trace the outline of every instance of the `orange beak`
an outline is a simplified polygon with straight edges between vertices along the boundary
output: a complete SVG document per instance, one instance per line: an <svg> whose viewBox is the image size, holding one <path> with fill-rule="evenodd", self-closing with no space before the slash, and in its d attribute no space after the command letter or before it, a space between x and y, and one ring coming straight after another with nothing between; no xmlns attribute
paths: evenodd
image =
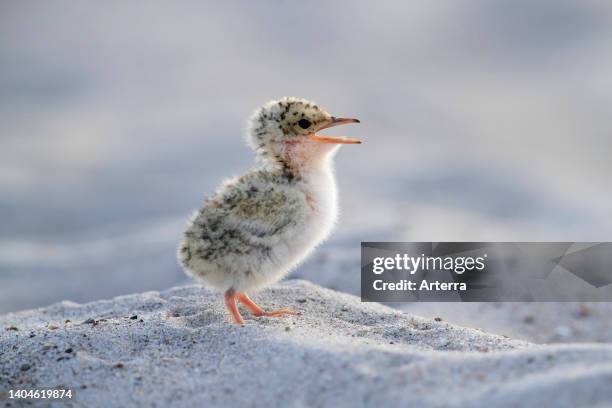
<svg viewBox="0 0 612 408"><path fill-rule="evenodd" d="M361 144L361 141L357 139L346 137L342 137L322 136L312 133L307 136L311 140L322 143L343 144ZM347 118L339 118L334 117L329 121L324 123L314 131L318 131L332 127L352 123L360 123L359 119Z"/></svg>

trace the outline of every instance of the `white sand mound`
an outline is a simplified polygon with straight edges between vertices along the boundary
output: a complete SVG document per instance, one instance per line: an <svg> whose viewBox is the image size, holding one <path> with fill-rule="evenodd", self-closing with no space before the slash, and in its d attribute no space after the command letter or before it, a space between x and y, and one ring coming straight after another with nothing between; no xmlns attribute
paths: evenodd
<svg viewBox="0 0 612 408"><path fill-rule="evenodd" d="M255 295L254 299L267 308L289 307L304 312L300 317L247 319L246 326L229 325L221 297L198 286L179 287L163 292L150 292L82 305L64 302L45 308L0 316L0 401L6 402L9 389L60 387L75 389L74 406L105 407L155 406L161 407L224 406L525 406L605 406L612 402L612 345L572 345L538 346L436 321L413 317L381 305L360 303L359 298L321 288L302 281L291 281Z"/></svg>

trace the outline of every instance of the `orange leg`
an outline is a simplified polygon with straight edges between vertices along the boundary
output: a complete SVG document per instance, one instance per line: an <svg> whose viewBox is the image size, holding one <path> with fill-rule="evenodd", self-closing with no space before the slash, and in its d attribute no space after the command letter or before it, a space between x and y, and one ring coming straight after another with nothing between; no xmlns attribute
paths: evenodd
<svg viewBox="0 0 612 408"><path fill-rule="evenodd" d="M225 304L229 311L232 317L233 322L239 324L243 325L244 321L238 309L237 304L237 294L234 289L229 289L224 293L224 298Z"/></svg>
<svg viewBox="0 0 612 408"><path fill-rule="evenodd" d="M237 293L236 296L239 301L256 317L262 316L275 317L280 317L286 315L301 315L301 313L290 310L285 308L269 312L265 311L255 303L244 293Z"/></svg>

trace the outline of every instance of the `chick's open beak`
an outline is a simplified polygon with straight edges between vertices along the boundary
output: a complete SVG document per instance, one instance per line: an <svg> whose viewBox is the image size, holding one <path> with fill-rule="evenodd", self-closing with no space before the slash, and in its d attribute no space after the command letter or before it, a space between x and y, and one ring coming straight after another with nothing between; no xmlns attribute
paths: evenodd
<svg viewBox="0 0 612 408"><path fill-rule="evenodd" d="M347 137L343 137L321 136L313 132L308 136L310 140L323 143L344 144L361 144L361 141L357 139ZM354 123L360 123L359 119L347 118L340 118L332 117L331 120L325 122L318 126L315 131L317 132L324 129L345 124Z"/></svg>

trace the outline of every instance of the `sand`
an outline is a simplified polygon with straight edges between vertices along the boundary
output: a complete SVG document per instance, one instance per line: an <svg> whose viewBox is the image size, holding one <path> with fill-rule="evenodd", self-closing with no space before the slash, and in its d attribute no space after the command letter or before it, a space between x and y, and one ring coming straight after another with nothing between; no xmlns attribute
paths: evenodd
<svg viewBox="0 0 612 408"><path fill-rule="evenodd" d="M65 387L74 389L76 396L70 403L78 407L182 406L385 406L464 406L603 406L612 402L612 346L604 344L537 345L429 319L415 317L379 304L362 303L354 296L322 288L304 281L294 280L273 287L254 296L264 307L289 307L303 312L303 316L282 318L248 318L244 326L230 325L219 295L196 285L178 287L162 292L148 292L80 305L68 301L37 309L0 316L0 401L6 401L8 388Z"/></svg>

